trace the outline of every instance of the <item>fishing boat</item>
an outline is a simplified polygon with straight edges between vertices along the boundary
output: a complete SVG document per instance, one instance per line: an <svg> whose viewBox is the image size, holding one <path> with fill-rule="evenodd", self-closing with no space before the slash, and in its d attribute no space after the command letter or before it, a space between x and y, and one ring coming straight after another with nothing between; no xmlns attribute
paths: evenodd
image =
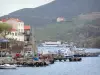
<svg viewBox="0 0 100 75"><path fill-rule="evenodd" d="M0 69L16 69L16 65L4 64L5 65L0 65Z"/></svg>

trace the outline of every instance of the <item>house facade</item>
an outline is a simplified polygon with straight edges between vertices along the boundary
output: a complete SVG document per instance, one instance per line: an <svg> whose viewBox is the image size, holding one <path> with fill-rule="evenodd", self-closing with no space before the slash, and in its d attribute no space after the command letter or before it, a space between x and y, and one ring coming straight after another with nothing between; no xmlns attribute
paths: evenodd
<svg viewBox="0 0 100 75"><path fill-rule="evenodd" d="M8 18L10 19L3 20L0 22L4 22L12 26L11 34L10 32L6 37L6 38L11 39L13 39L19 41L24 41L24 33L23 35L24 31L24 22L16 18Z"/></svg>

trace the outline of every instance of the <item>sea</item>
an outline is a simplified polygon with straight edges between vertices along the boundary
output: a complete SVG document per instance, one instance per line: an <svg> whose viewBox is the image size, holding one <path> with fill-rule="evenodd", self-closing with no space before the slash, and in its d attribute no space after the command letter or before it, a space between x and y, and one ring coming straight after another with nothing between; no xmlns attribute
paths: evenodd
<svg viewBox="0 0 100 75"><path fill-rule="evenodd" d="M57 61L53 64L48 65L50 66L40 67L19 67L16 69L10 70L12 69L7 70L3 69L0 69L0 75L100 75L100 57L84 57L83 56L82 61L78 62L74 62L64 61L61 62ZM38 49L42 49L53 50L59 50L59 48L44 48L38 47ZM100 49L96 49L91 48L87 49L87 51L100 51Z"/></svg>

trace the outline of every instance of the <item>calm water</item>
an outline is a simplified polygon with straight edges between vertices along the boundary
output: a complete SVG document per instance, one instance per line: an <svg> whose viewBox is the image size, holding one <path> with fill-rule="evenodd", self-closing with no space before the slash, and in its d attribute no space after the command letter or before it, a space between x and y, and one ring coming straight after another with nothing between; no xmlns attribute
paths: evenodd
<svg viewBox="0 0 100 75"><path fill-rule="evenodd" d="M55 64L44 67L28 67L18 68L15 70L0 70L0 75L100 75L100 57L86 57L88 58L83 58L81 62L67 62L69 61L63 62L55 62Z"/></svg>
<svg viewBox="0 0 100 75"><path fill-rule="evenodd" d="M93 58L87 57L89 58L82 58L84 59L80 62L67 62L69 61L63 62L55 62L55 64L47 66L48 67L32 67L18 68L15 70L0 70L0 75L100 75L100 57L91 57Z"/></svg>

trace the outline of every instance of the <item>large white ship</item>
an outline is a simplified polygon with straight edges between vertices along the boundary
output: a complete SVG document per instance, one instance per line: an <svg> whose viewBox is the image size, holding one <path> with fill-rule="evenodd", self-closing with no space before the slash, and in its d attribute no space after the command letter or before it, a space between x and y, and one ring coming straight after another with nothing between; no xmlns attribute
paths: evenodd
<svg viewBox="0 0 100 75"><path fill-rule="evenodd" d="M61 41L54 42L50 41L42 43L42 46L47 47L58 47L62 46Z"/></svg>

